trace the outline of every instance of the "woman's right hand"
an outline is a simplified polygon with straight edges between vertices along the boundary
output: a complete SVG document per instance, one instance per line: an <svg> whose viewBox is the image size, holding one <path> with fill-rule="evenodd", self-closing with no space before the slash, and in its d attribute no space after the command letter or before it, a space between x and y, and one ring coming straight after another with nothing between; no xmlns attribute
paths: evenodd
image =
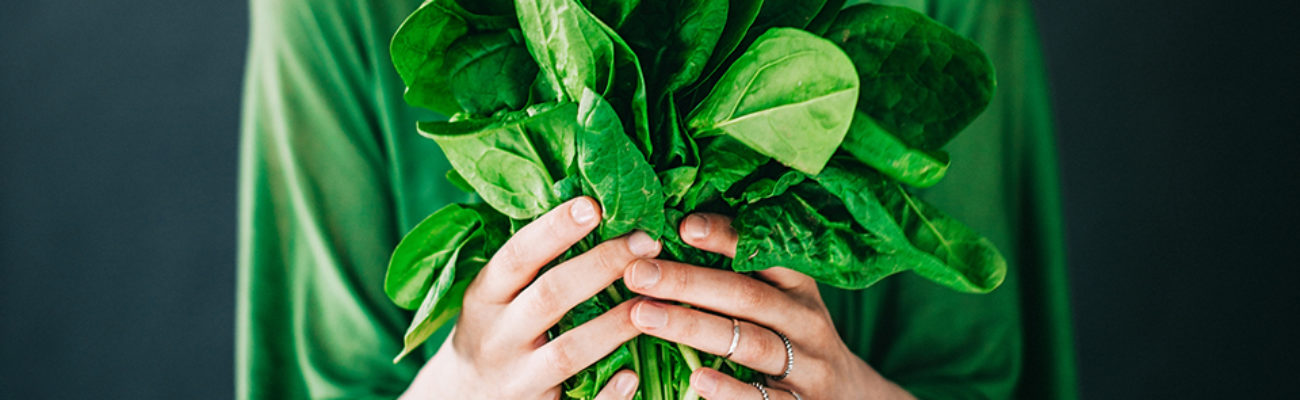
<svg viewBox="0 0 1300 400"><path fill-rule="evenodd" d="M625 302L602 315L551 340L545 334L569 309L593 296L623 276L625 269L637 260L655 258L662 246L644 233L638 232L602 243L590 251L559 264L533 281L540 269L588 234L601 221L599 207L591 197L581 197L562 204L521 229L493 256L466 290L462 310L450 335L435 355L421 370L402 399L448 399L471 398L502 399L557 399L562 391L560 383L599 360L640 333L631 323L629 308L633 302ZM631 370L623 370L614 375L598 395L599 400L631 399L637 387L637 377Z"/></svg>

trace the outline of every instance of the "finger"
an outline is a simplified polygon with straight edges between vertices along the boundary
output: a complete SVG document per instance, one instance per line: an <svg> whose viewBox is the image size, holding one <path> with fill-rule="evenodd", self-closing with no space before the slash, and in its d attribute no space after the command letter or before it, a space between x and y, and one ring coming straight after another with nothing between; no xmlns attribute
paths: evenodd
<svg viewBox="0 0 1300 400"><path fill-rule="evenodd" d="M731 225L731 218L720 214L696 213L684 218L678 231L684 242L699 249L724 255L729 258L734 258L738 240L738 234Z"/></svg>
<svg viewBox="0 0 1300 400"><path fill-rule="evenodd" d="M595 201L589 197L579 197L560 205L522 228L504 244L483 268L478 278L473 281L467 290L466 299L502 303L508 302L526 285L533 280L539 269L584 237L599 224L600 212Z"/></svg>
<svg viewBox="0 0 1300 400"><path fill-rule="evenodd" d="M594 399L597 400L623 400L632 399L637 387L639 380L635 372L625 369L616 373L601 390Z"/></svg>
<svg viewBox="0 0 1300 400"><path fill-rule="evenodd" d="M562 263L542 274L538 279L523 290L504 310L505 321L513 321L514 325L508 335L522 343L537 336L559 321L566 312L604 289L624 275L624 271L637 258L652 258L659 253L661 245L643 232L637 231L629 235L604 242L593 249Z"/></svg>
<svg viewBox="0 0 1300 400"><path fill-rule="evenodd" d="M624 302L592 320L564 333L538 348L529 355L530 359L526 361L534 373L524 374L515 378L526 379L534 379L543 387L550 387L558 384L608 355L625 342L641 333L630 322L630 307L633 302Z"/></svg>
<svg viewBox="0 0 1300 400"><path fill-rule="evenodd" d="M772 267L755 273L761 279L783 291L796 292L802 295L811 294L818 294L816 287L816 281L807 275L794 270L782 267Z"/></svg>
<svg viewBox="0 0 1300 400"><path fill-rule="evenodd" d="M696 393L708 400L758 400L763 399L762 392L752 384L743 382L712 369L706 368L699 368L691 376L691 384ZM795 400L789 392L783 390L770 388L765 386L769 400Z"/></svg>
<svg viewBox="0 0 1300 400"><path fill-rule="evenodd" d="M725 255L730 258L734 258L738 241L738 234L731 225L732 220L726 216L717 214L697 213L684 218L680 228L680 234L685 242L700 249ZM801 273L785 268L771 268L757 272L761 278L783 290L801 290L805 291L809 288L815 288L815 280Z"/></svg>
<svg viewBox="0 0 1300 400"><path fill-rule="evenodd" d="M801 326L800 324L820 316L812 309L776 288L756 279L733 272L661 260L639 260L625 272L624 281L630 290L654 298L675 300L726 315L734 316L776 329ZM798 332L786 331L793 338Z"/></svg>
<svg viewBox="0 0 1300 400"><path fill-rule="evenodd" d="M738 339L735 350L729 359L768 375L780 375L784 370L787 357L783 341L771 330L743 321L735 325L729 318L651 300L645 300L632 307L632 322L641 332L673 342L685 344L698 350L720 356L726 356L734 336ZM741 330L738 337L733 333L736 326Z"/></svg>

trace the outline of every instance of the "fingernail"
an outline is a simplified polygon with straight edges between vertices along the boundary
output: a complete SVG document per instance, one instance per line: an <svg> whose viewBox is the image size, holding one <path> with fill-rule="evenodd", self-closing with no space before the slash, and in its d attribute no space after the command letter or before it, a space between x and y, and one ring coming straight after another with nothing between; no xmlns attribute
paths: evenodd
<svg viewBox="0 0 1300 400"><path fill-rule="evenodd" d="M684 236L694 239L702 239L708 236L710 232L710 225L706 217L698 214L692 214L694 215L687 216L683 224L683 236Z"/></svg>
<svg viewBox="0 0 1300 400"><path fill-rule="evenodd" d="M570 207L571 216L576 223L580 225L585 225L593 220L596 215L595 209L590 199L581 199L574 202Z"/></svg>
<svg viewBox="0 0 1300 400"><path fill-rule="evenodd" d="M624 374L616 384L615 389L626 398L631 398L631 397L637 386L638 378L635 374Z"/></svg>
<svg viewBox="0 0 1300 400"><path fill-rule="evenodd" d="M628 248L631 253L639 257L648 258L655 257L660 252L660 246L659 242L653 239L643 231L635 231L628 237L627 242Z"/></svg>
<svg viewBox="0 0 1300 400"><path fill-rule="evenodd" d="M631 282L624 282L628 285L637 288L647 288L653 286L660 280L661 274L660 267L652 261L639 260L631 267L630 276Z"/></svg>
<svg viewBox="0 0 1300 400"><path fill-rule="evenodd" d="M650 302L643 302L637 306L634 318L637 324L642 327L656 329L665 326L668 317L665 311L659 306Z"/></svg>
<svg viewBox="0 0 1300 400"><path fill-rule="evenodd" d="M712 374L704 370L700 370L694 374L692 385L697 393L707 394L713 392L716 388L717 382L716 377L712 376Z"/></svg>

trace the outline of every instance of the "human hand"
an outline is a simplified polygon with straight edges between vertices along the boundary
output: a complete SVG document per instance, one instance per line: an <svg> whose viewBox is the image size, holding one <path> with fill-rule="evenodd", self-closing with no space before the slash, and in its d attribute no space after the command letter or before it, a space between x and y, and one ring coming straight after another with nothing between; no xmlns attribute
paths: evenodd
<svg viewBox="0 0 1300 400"><path fill-rule="evenodd" d="M569 310L621 278L627 266L638 259L655 257L661 249L660 244L641 231L602 243L589 251L555 266L533 281L540 269L588 234L600 221L600 209L591 197L582 197L562 204L518 231L491 259L467 288L456 326L436 354L421 370L402 398L556 399L560 396L562 382L610 353L623 343L640 334L629 319L632 303L628 302L615 307L604 314L549 341L545 332ZM631 370L623 370L614 375L598 395L597 400L631 399L637 387L637 377Z"/></svg>
<svg viewBox="0 0 1300 400"><path fill-rule="evenodd" d="M769 376L765 383L769 388L761 389L709 368L699 368L691 375L691 384L696 392L707 399L912 399L912 395L883 377L848 349L838 334L813 279L793 270L777 267L758 272L752 277L733 272L661 260L637 260L625 272L624 281L631 291L660 300L639 300L631 309L631 322L642 332L724 357L732 347L734 321L738 321L740 334L729 359ZM680 230L683 241L695 247L734 258L738 237L727 216L713 214L694 214L684 219ZM694 309L668 303L664 299L692 305ZM789 347L777 332L787 335Z"/></svg>

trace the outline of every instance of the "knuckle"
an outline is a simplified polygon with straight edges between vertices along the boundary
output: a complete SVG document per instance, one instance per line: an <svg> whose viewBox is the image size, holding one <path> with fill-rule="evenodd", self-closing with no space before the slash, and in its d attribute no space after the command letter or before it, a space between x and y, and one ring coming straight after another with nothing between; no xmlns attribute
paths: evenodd
<svg viewBox="0 0 1300 400"><path fill-rule="evenodd" d="M671 263L659 263L661 274L668 279L662 279L666 284L657 285L659 291L669 296L685 292L691 288L694 283L694 275L691 271L680 268Z"/></svg>
<svg viewBox="0 0 1300 400"><path fill-rule="evenodd" d="M751 280L747 280L743 283L736 286L735 298L741 307L748 308L758 308L763 306L765 302L765 292L758 282Z"/></svg>
<svg viewBox="0 0 1300 400"><path fill-rule="evenodd" d="M495 264L499 268L504 269L512 273L518 268L518 261L523 253L523 249L517 236L511 238L505 242L499 250L493 256L489 262Z"/></svg>
<svg viewBox="0 0 1300 400"><path fill-rule="evenodd" d="M557 307L557 296L560 291L556 286L556 279L549 279L545 275L539 279L528 289L531 293L524 301L527 308L531 315L549 315L553 313Z"/></svg>
<svg viewBox="0 0 1300 400"><path fill-rule="evenodd" d="M560 375L568 375L569 372L575 370L575 361L572 354L570 353L567 341L560 340L550 342L550 345L544 347L540 350L543 362L546 367L560 373Z"/></svg>
<svg viewBox="0 0 1300 400"><path fill-rule="evenodd" d="M772 334L761 331L767 328L756 327L755 333L761 333L761 335L754 335L759 340L754 340L748 345L743 348L745 352L743 355L745 360L763 360L774 359L776 352L776 348L772 340L776 336ZM781 352L783 356L784 348L782 347ZM742 349L736 350L740 352Z"/></svg>
<svg viewBox="0 0 1300 400"><path fill-rule="evenodd" d="M598 270L612 274L622 275L623 270L630 265L628 258L623 256L623 252L618 249L619 246L626 246L623 242L627 239L618 239L620 240L608 241L597 247L593 254L594 262Z"/></svg>

